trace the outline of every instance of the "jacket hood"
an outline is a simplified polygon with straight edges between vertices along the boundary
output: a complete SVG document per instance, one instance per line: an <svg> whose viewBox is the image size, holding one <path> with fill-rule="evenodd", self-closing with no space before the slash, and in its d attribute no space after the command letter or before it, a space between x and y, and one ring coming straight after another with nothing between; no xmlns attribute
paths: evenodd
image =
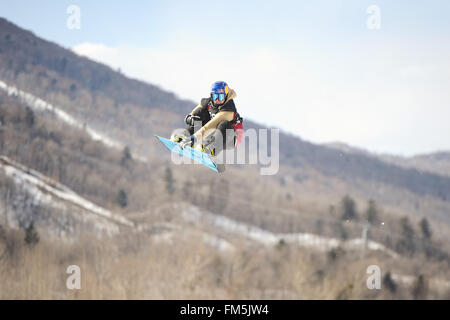
<svg viewBox="0 0 450 320"><path fill-rule="evenodd" d="M228 102L228 101L233 99L236 98L236 93L233 89L229 89L228 97L227 98L225 102L225 103Z"/></svg>

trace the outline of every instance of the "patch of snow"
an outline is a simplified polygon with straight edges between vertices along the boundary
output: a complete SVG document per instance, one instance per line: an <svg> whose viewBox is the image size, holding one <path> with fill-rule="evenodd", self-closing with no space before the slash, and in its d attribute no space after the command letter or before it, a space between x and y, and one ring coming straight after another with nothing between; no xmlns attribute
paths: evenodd
<svg viewBox="0 0 450 320"><path fill-rule="evenodd" d="M394 281L400 283L404 285L411 286L416 282L417 278L413 276L396 274L392 274L391 276ZM431 287L443 290L449 290L450 288L450 281L448 281L440 279L436 279L430 278L432 279L427 279Z"/></svg>
<svg viewBox="0 0 450 320"><path fill-rule="evenodd" d="M166 232L164 233L152 235L152 239L155 243L159 243L163 242L166 243L173 244L173 240L174 234L173 232Z"/></svg>
<svg viewBox="0 0 450 320"><path fill-rule="evenodd" d="M69 202L80 207L85 210L95 214L112 220L120 224L125 225L130 227L134 227L134 223L122 216L113 213L83 198L68 188L56 182L48 183L52 180L34 170L25 167L11 160L4 156L0 156L0 166L4 169L5 173L17 183L27 187L36 197L47 204L53 202L53 196ZM46 192L45 195L42 190Z"/></svg>
<svg viewBox="0 0 450 320"><path fill-rule="evenodd" d="M118 141L112 139L81 122L62 109L45 101L42 99L24 91L20 90L16 86L11 86L0 80L0 89L6 92L8 96L16 97L20 102L37 111L50 111L61 120L74 127L85 130L88 135L94 140L101 142L110 148L123 149L124 145ZM145 162L148 160L141 155L133 154L133 158L141 162Z"/></svg>
<svg viewBox="0 0 450 320"><path fill-rule="evenodd" d="M391 250L387 248L383 245L377 242L370 240L367 243L367 249L377 251L381 251L385 252L389 255L394 258L398 258L398 254ZM351 249L363 248L364 244L364 240L361 238L355 238L357 239L352 239L345 242L344 244L344 248Z"/></svg>
<svg viewBox="0 0 450 320"><path fill-rule="evenodd" d="M61 120L65 122L70 125L80 129L85 129L89 136L93 139L101 142L110 147L119 148L123 148L123 145L116 141L111 139L87 126L82 123L60 108L49 103L29 93L19 90L17 87L8 85L4 82L0 80L0 89L4 90L9 96L13 96L18 98L21 102L33 109L39 111L49 111L53 113Z"/></svg>
<svg viewBox="0 0 450 320"><path fill-rule="evenodd" d="M211 234L205 232L201 230L188 230L184 227L170 223L162 222L157 223L137 225L136 231L142 232L145 231L150 232L152 239L158 242L167 242L173 244L175 236L179 237L180 235L187 236L199 235L204 243L221 251L230 251L234 250L234 246L226 240L218 236Z"/></svg>
<svg viewBox="0 0 450 320"><path fill-rule="evenodd" d="M203 233L202 236L203 241L208 245L209 245L219 250L224 252L226 251L230 251L234 250L234 246L224 239L220 237L206 233Z"/></svg>
<svg viewBox="0 0 450 320"><path fill-rule="evenodd" d="M241 222L229 218L224 216L203 212L198 208L194 206L187 206L182 209L182 215L185 220L192 222L204 222L211 226L215 227L227 232L240 235L249 239L268 246L272 246L278 244L282 241L300 246L314 248L322 251L326 251L341 246L350 249L359 249L363 248L364 242L360 239L355 239L347 241L342 241L336 238L324 237L309 233L294 233L278 234ZM373 250L377 250L382 251L393 257L397 257L396 253L388 249L380 243L369 241L366 249Z"/></svg>

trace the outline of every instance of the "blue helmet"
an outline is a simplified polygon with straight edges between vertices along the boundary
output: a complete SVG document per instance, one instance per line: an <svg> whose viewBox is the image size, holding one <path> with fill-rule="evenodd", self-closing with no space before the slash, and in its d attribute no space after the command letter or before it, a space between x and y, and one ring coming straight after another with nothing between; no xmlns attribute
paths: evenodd
<svg viewBox="0 0 450 320"><path fill-rule="evenodd" d="M229 88L226 82L222 81L217 81L212 85L211 90L211 98L213 102L213 103L217 100L221 102L225 101L227 97L229 92Z"/></svg>

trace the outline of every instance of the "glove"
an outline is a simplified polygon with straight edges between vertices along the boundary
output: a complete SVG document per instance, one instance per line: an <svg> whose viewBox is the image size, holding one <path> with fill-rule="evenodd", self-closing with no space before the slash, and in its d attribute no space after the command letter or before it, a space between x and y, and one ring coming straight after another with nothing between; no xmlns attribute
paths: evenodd
<svg viewBox="0 0 450 320"><path fill-rule="evenodd" d="M194 143L194 137L192 136L190 137L184 137L182 141L179 144L182 149L183 149L187 146L192 147Z"/></svg>
<svg viewBox="0 0 450 320"><path fill-rule="evenodd" d="M199 116L191 115L190 114L185 117L185 123L190 126L194 126L194 122L197 121L201 121L201 118Z"/></svg>

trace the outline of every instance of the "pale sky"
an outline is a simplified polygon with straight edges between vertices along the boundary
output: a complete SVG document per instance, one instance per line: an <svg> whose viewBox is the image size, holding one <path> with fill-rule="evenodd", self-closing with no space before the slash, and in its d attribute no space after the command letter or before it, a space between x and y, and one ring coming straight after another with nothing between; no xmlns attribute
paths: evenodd
<svg viewBox="0 0 450 320"><path fill-rule="evenodd" d="M450 149L450 1L284 1L114 1L43 1L37 2L0 0L0 15L46 39L72 49L77 53L107 64L129 76L149 82L196 102L208 95L212 81L225 80L237 93L236 104L241 115L261 123L280 128L316 143L339 141L371 151L407 155ZM78 5L81 11L80 30L69 30L65 24L69 16L66 11L70 4ZM375 4L380 10L380 29L368 29L367 22L374 13L367 13L367 8Z"/></svg>

